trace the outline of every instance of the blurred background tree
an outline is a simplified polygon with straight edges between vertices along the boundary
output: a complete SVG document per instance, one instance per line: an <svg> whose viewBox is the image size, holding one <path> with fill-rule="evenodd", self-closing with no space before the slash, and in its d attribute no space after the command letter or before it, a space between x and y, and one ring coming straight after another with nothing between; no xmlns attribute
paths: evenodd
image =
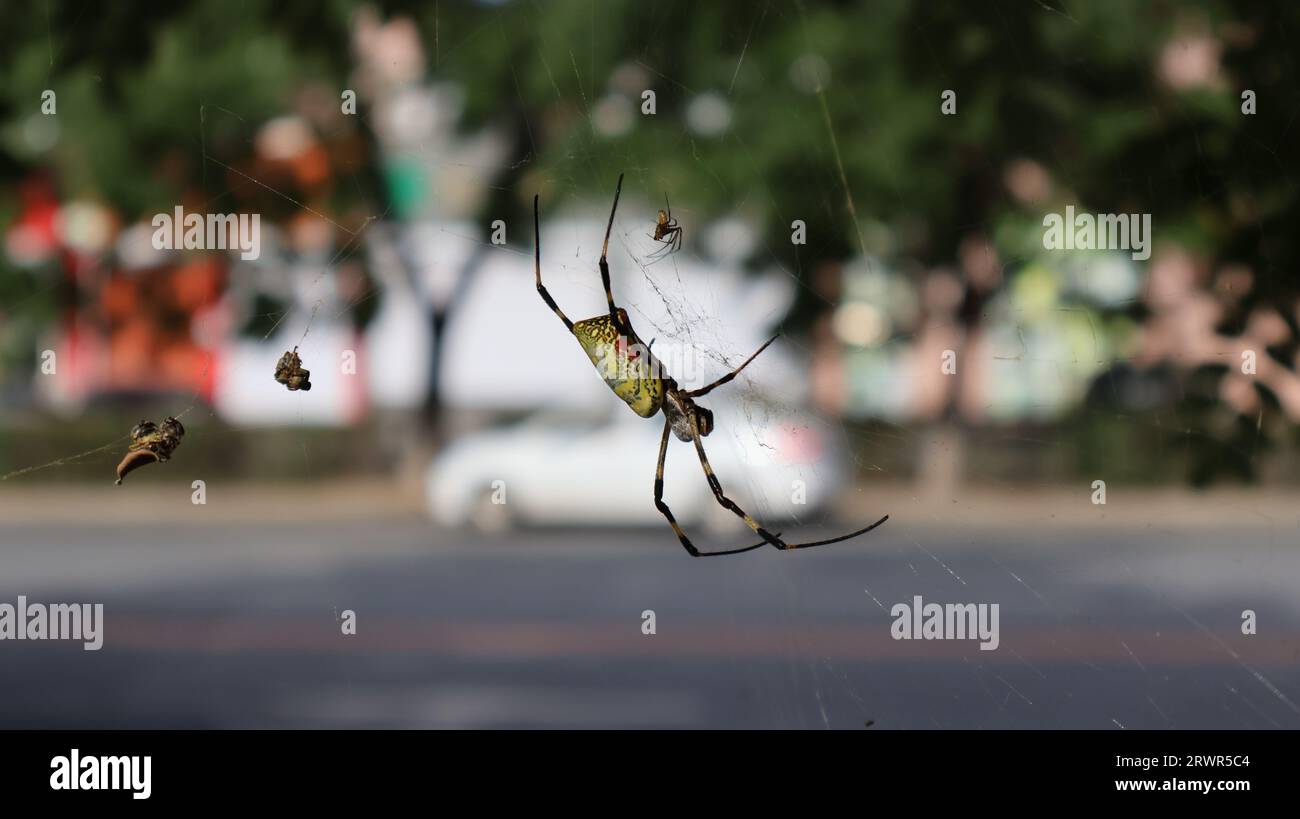
<svg viewBox="0 0 1300 819"><path fill-rule="evenodd" d="M1296 56L1289 34L1300 28L1300 7L1243 2L1153 3L1008 0L991 3L725 2L683 5L623 1L532 4L440 1L371 3L380 18L408 15L417 22L432 79L462 88L464 133L492 126L512 135L515 153L499 170L480 212L524 224L535 189L553 201L586 193L603 199L619 170L626 170L639 190L664 192L689 226L738 210L763 227L754 266L778 263L804 284L787 327L806 329L825 307L814 273L861 256L898 260L909 276L954 263L972 234L996 243L1005 281L1031 260L1043 212L1071 203L1093 211L1152 213L1159 241L1176 241L1214 270L1235 265L1251 272L1250 285L1228 302L1214 329L1234 337L1262 310L1274 310L1288 331L1262 353L1291 368L1297 352ZM292 214L295 203L235 181L227 168L246 167L255 128L283 112L304 87L346 88L356 63L349 41L355 5L347 2L181 0L140 9L55 1L5 16L0 57L0 222L16 218L21 184L35 167L49 167L61 195L101 198L130 217L165 210L195 192L213 206L251 196L269 216ZM1251 452L1295 438L1266 386L1258 420L1222 410L1222 367L1194 365L1185 372L1112 373L1101 383L1156 379L1162 399L1143 418L1102 388L1069 421L1082 437L1080 451L1117 435L1114 418L1132 435L1160 424L1188 431L1194 481L1210 480L1216 468L1250 475ZM373 122L362 116L350 138L359 183L306 192L351 226L401 200L400 177L376 148ZM0 298L9 316L48 316L59 298L30 271L0 259ZM1137 299L1103 312L1134 323L1148 318L1147 307ZM38 104L46 87L58 93L58 123L42 121ZM968 291L961 320L977 324L987 302ZM809 224L807 246L788 241L793 219ZM955 91L956 115L940 113L943 91ZM655 92L655 114L641 113L646 90ZM43 150L50 127L61 129L56 148ZM1255 114L1243 114L1243 91L1257 99Z"/></svg>

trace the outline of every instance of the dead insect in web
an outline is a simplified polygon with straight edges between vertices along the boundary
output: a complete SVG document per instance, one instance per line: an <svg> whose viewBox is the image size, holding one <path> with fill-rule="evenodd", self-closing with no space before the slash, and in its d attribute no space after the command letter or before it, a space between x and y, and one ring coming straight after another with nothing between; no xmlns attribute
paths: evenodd
<svg viewBox="0 0 1300 819"><path fill-rule="evenodd" d="M302 390L311 391L311 385L309 379L310 371L302 368L301 360L296 347L292 351L286 352L277 363L274 376L276 381L287 386L290 391Z"/></svg>
<svg viewBox="0 0 1300 819"><path fill-rule="evenodd" d="M121 485L125 476L136 469L154 463L166 462L180 443L186 431L175 417L169 417L160 425L144 419L132 429L130 435L131 439L127 453L116 469L117 478L116 485Z"/></svg>
<svg viewBox="0 0 1300 819"><path fill-rule="evenodd" d="M683 239L683 229L671 213L671 207L665 194L666 210L662 209L658 211L656 224L653 239L665 246L655 255L662 256L676 251L681 248Z"/></svg>

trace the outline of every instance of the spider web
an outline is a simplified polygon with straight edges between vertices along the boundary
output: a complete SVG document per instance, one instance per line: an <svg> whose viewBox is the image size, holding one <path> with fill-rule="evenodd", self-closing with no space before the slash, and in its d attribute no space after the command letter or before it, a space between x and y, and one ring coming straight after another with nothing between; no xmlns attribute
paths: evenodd
<svg viewBox="0 0 1300 819"><path fill-rule="evenodd" d="M934 514L927 507L952 505L970 512L984 501L979 493L963 490L958 475L997 442L1047 453L1064 450L1064 441L1043 440L1009 426L982 436L977 449L964 439L972 430L961 404L968 367L1004 373L1016 368L1064 385L1082 383L1091 391L1118 389L1109 370L1131 364L1148 367L1152 360L1139 348L1117 349L1101 336L1096 302L1085 294L1032 316L1006 294L1006 283L1022 282L1039 259L1020 242L1000 242L1001 224L965 224L969 232L983 235L1002 247L993 251L998 286L985 296L985 312L975 323L960 318L956 304L949 313L941 310L912 330L896 331L889 345L918 345L926 332L946 333L964 362L940 406L923 426L878 416L869 424L835 421L846 450L860 474L888 480L908 477L910 470L896 458L900 452L916 452L921 490L908 507L881 509L895 514L889 535L874 533L866 549L883 550L908 568L926 587L952 585L940 594L970 595L967 566L958 566L924 544L925 535L906 523L909 516ZM688 298L679 264L699 246L689 235L700 227L693 219L689 201L674 194L674 215L689 233L685 251L647 264L646 241L635 225L647 226L651 222L621 214L614 231L625 249L617 260L611 244L611 266L632 263L659 304L630 303L636 326L653 328L640 334L678 339L718 366L719 373L739 363L748 352L730 348L722 329L728 322L727 306ZM1006 565L991 555L982 566L975 560L973 571L978 575L996 572L1028 595L1044 620L1077 623L1102 632L1103 639L1121 647L1124 655L1152 686L1151 670L1120 629L1061 592L1047 597L1038 590L1045 584L1060 588L1059 567L1039 571L1039 577L1027 582L1023 567ZM834 725L824 700L846 699L867 713L879 713L882 691L831 658L823 658L790 665L789 674L809 684L800 690L818 703L811 724ZM963 661L972 667L973 689L1006 716L1010 701L1021 705L1021 713L1045 717L1042 695L1032 690L1049 677L1029 659L1012 650L1023 671L1028 670L1032 686L986 662L983 655ZM808 115L809 126L816 120L824 129L824 150L831 154L838 172L838 189L826 191L828 198L838 198L851 216L859 258L868 276L898 272L880 268L877 253L863 231L871 218L859 212L840 151L841 135L836 133L827 104L827 91L819 82L815 90L816 110ZM1184 340L1188 347L1171 351L1175 367L1188 373L1197 366L1235 364L1241 350L1253 342L1212 332L1209 324L1201 323L1199 341ZM725 436L751 435L768 418L802 409L776 390L754 390L748 377L764 368L761 356L750 372L737 381L750 429L719 430ZM580 188L577 176L606 179L613 175L578 147L553 170L563 188ZM1156 449L1169 455L1185 449L1193 433L1172 419L1157 415L1151 428ZM1114 409L1094 409L1092 395L1074 394L1064 403L1056 398L1036 408L1030 403L1028 415L1045 419L1061 415L1063 407L1083 405L1083 416L1114 416ZM1295 711L1290 698L1271 681L1254 677L1258 672L1234 653L1222 657L1259 683L1261 694L1283 710ZM764 509L764 498L754 496L758 488L746 473L722 475L731 495L752 511ZM817 602L800 596L794 574L788 579L789 598L783 601L788 627L797 632L805 612ZM1243 397L1235 410L1256 431L1247 456L1253 461L1267 408ZM758 266L771 265L790 278L805 294L835 307L807 285L803 271L785 269L776 262L776 255L760 249L751 260ZM1078 329L1074 343L1062 347L1042 332L1047 321L1065 322ZM1186 612L1168 597L1150 587L1136 589L1137 596L1154 598L1156 609L1183 618ZM1296 392L1290 367L1275 372L1261 394ZM1228 685L1230 708L1244 704L1267 722L1276 725L1240 687ZM1146 695L1143 705L1154 725L1174 724L1155 698L1159 693ZM1076 277L1099 276L1109 262L1096 256L1070 271ZM749 42L770 8L766 5L754 14L734 72L739 73ZM660 80L685 89L685 85L643 56L636 63ZM1146 308L1146 300L1139 293L1124 299L1109 299L1106 309ZM630 167L630 187L652 192L658 181ZM887 616L890 607L872 593L872 583L862 590L872 604ZM1104 687L1124 674L1091 667ZM1016 486L1011 474L994 472L993 485ZM1062 683L1049 695L1071 697L1078 688ZM1043 11L1078 24L1067 12L1043 4ZM990 400L974 416L985 419L998 411ZM734 133L726 135L744 152L744 135ZM952 723L936 714L928 725L937 728ZM913 369L938 368L938 361L912 363ZM873 484L868 482L856 492L870 497ZM747 199L743 191L728 191L737 202ZM1122 571L1134 575L1133 565L1121 559ZM590 278L586 286L597 296L599 284ZM557 97L564 95L547 66ZM783 340L799 350L798 337ZM1149 423L1136 416L1128 417L1135 424ZM1144 329L1155 331L1157 322L1151 320ZM590 275L590 268L580 268L577 275ZM1034 522L1050 525L1045 514ZM803 4L797 4L799 19L804 17ZM901 496L892 491L887 496L898 502ZM1212 655L1225 645L1219 644L1209 649ZM585 115L594 132L589 107ZM665 151L684 147L664 145ZM966 725L959 716L951 721ZM577 58L571 60L577 74ZM850 543L835 548L854 548Z"/></svg>
<svg viewBox="0 0 1300 819"><path fill-rule="evenodd" d="M246 185L253 185L291 204L296 208L327 223L346 236L336 252L321 267L321 271L306 286L307 292L319 291L320 282L337 269L337 265L362 249L366 231L370 224L386 217L391 211L391 207L380 213L368 215L356 230L351 230L284 191L228 164L207 152L207 103L199 107L200 154L204 170L204 185L208 183L206 171L209 165L217 166L238 178L240 182L224 191L213 195L200 207L200 212ZM52 468L84 463L96 456L120 449L130 439L130 435L123 435L104 444L76 454L57 458L47 462L15 469L0 476L0 482ZM300 312L300 308L291 306L283 310L245 316L245 321L261 318L275 319L261 339L269 340L285 319ZM310 302L303 329L295 348L306 341L319 312L330 297L323 293ZM379 293L373 283L344 304L331 318L338 319L364 301ZM195 388L188 406L170 416L180 420L197 408L200 402L200 388ZM211 371L213 353L209 352L195 382L201 384ZM238 120L247 127L247 120L234 111L221 106L210 106ZM100 254L95 264L101 264L116 253L111 247ZM195 434L193 430L187 430L187 436ZM215 415L209 410L208 417ZM43 289L53 288L57 283ZM238 251L229 251L232 256Z"/></svg>
<svg viewBox="0 0 1300 819"><path fill-rule="evenodd" d="M870 372L834 412L811 412L810 373L781 361L818 361L826 354L812 333L794 329L703 405L739 408L707 441L710 454L750 445L772 448L763 431L792 417L822 435L854 468L841 502L772 527L789 539L890 513L890 523L863 539L790 556L765 549L744 557L668 567L685 559L665 526L654 529L643 552L599 531L486 536L448 558L405 551L393 573L360 561L338 572L343 589L388 615L380 648L431 649L420 616L493 656L462 656L412 679L410 693L383 678L381 700L409 704L402 716L416 722L456 709L421 694L435 687L475 720L523 701L536 708L516 721L576 721L594 712L603 724L672 724L673 717L706 725L803 727L1178 726L1225 720L1237 725L1295 726L1296 679L1283 652L1297 619L1286 601L1295 558L1274 544L1294 542L1295 514L1251 495L1186 499L1134 511L1122 478L1141 478L1135 443L1103 441L1087 470L1111 480L1111 506L1092 506L1086 483L1057 506L1039 500L1071 454L1068 425L1118 420L1146 434L1141 443L1165 461L1187 462L1199 434L1171 410L1148 414L1094 400L1131 389L1111 371L1167 368L1169 389L1208 396L1234 433L1218 456L1264 469L1269 439L1290 414L1295 371L1277 343L1257 387L1226 378L1225 396L1192 378L1199 369L1234 364L1242 348L1272 335L1267 321L1230 296L1230 271L1210 270L1223 321L1134 292L1100 310L1085 286L1109 264L1096 256L1058 272L1065 298L1039 298L1041 256L1024 226L972 221L959 227L986 243L973 257L920 268L887 239L909 201L905 190L867 198L843 150L875 133L837 131L834 104L853 92L850 66L835 65L798 112L808 151L834 165L834 179L809 178L827 204L826 214L795 214L772 202L783 223L805 217L814 231L847 212L853 253L841 272L848 294L831 298L813 283L818 272L788 265L763 235L739 261L717 256L711 217L652 156L611 156L598 135L600 6L590 8L590 61L573 39L558 64L547 60L560 36L542 8L522 5L492 10L469 32L432 27L435 69L472 63L462 44L496 34L512 14L536 24L537 48L504 52L520 109L529 108L520 81L543 75L559 103L580 112L569 150L540 166L547 126L535 115L524 118L526 141L490 169L520 182L502 193L526 202L543 184L555 214L579 210L603 228L610 193L620 170L628 174L609 250L616 299L667 360L695 359L683 387L701 386L740 364L761 341L737 337L743 323L782 332L784 311L742 316L735 283L700 271L740 267L740 287L776 277L821 313L840 315L846 302L880 307L893 324L881 337L843 345L844 371ZM199 154L205 171L220 170L229 182L208 204L242 188L259 190L338 230L331 251L283 309L245 317L271 319L264 341L288 324L303 346L318 327L385 293L376 282L342 300L330 290L339 266L367 250L371 228L390 226L391 209L371 212L354 228L272 181L248 174L209 152L208 127L220 115L241 121L241 138L255 133L235 103L199 107ZM1006 626L1001 652L890 642L891 607L915 593L940 602L1001 602ZM809 54L822 48L813 5L764 3L736 19L733 62L714 72L730 103L743 106L747 62L774 27L793 26ZM577 248L544 242L543 271L553 292L603 307L595 229ZM319 664L304 662L292 696L320 710L292 711L306 721L342 720L358 702L364 664L348 661L337 690L323 691ZM683 124L679 138L661 146L740 207L768 195L758 184L729 186L694 150L697 137ZM658 83L698 95L649 45L679 36L665 12L646 35L646 52L624 56ZM728 494L762 521L778 502L754 468L718 470ZM687 234L682 251L655 258L652 213L666 194ZM528 233L511 226L512 246L495 246L476 235L455 236L520 261L520 288L532 290ZM915 51L946 67L951 58L937 19L910 32ZM1251 645L1232 632L1246 605L1272 615L1278 632ZM0 481L99 458L127 441L124 435L100 446L0 476ZM624 622L628 606L659 608L662 632L649 644ZM310 571L257 586L269 599L306 586L305 598L323 599ZM972 312L947 294L954 284L969 296L984 253L994 280ZM387 521L353 538L462 538ZM1134 339L1172 338L1166 349L1118 344L1112 313L1130 312ZM693 473L699 494L708 492L691 448L673 440L668 469ZM1252 526L1245 535L1212 522L1189 535L1176 519L1211 515ZM1075 10L1041 3L1024 13L1080 27ZM736 519L724 535L698 533L700 545L733 545L749 531ZM1288 172L1285 134L1261 137L1261 149ZM1071 162L1060 145L1047 145L1036 162L1049 173ZM1160 169L1116 167L1114 177L1161 185ZM1143 275L1176 277L1195 264L1152 260ZM923 412L897 408L918 399L918 382L939 392ZM748 135L734 128L717 138L751 158ZM610 617L618 628L582 630L572 622L586 616ZM958 353L956 377L941 374L939 352ZM1032 382L1060 384L1064 398L1032 391ZM616 466L644 473L646 452ZM803 468L810 481L832 471L815 462ZM570 497L592 491L590 481L562 487ZM984 154L991 177L1015 176ZM615 709L600 711L601 697L625 694ZM850 331L879 316L850 313ZM200 409L198 390L177 418ZM1029 421L999 413L1014 402ZM557 690L574 679L573 706ZM1279 167L1255 158L1261 178ZM948 85L961 87L954 70L943 70ZM464 675L466 693L446 682ZM1005 18L993 31L1016 31Z"/></svg>

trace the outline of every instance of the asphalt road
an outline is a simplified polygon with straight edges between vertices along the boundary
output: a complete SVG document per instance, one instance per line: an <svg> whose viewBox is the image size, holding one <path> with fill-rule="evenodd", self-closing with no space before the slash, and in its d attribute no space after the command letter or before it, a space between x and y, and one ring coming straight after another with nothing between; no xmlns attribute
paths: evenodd
<svg viewBox="0 0 1300 819"><path fill-rule="evenodd" d="M1081 728L1300 727L1300 555L1294 523L1169 529L917 528L895 520L863 540L792 554L766 549L727 559L691 560L664 529L528 531L498 537L442 532L415 516L312 524L145 524L25 523L0 525L0 602L99 602L105 605L104 647L95 653L70 642L0 641L0 727L626 727L827 728ZM999 604L1000 645L983 652L976 641L894 641L890 608L917 595L926 602ZM1244 609L1256 612L1258 634L1240 633ZM342 634L343 611L355 611L357 634ZM642 614L655 613L655 634L642 634Z"/></svg>

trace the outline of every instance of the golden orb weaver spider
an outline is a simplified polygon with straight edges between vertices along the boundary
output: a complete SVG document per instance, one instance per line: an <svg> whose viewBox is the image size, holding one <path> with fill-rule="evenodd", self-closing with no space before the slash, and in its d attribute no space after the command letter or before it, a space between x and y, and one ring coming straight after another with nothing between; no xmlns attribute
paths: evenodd
<svg viewBox="0 0 1300 819"><path fill-rule="evenodd" d="M660 256L675 252L681 249L684 231L675 218L672 217L670 204L665 193L666 210L662 209L658 211L653 239L665 245L656 255Z"/></svg>
<svg viewBox="0 0 1300 819"><path fill-rule="evenodd" d="M536 288L543 300L573 334L613 392L641 417L650 418L662 411L665 417L654 483L654 501L689 554L696 557L738 554L769 544L784 551L842 542L869 532L888 520L888 515L862 529L829 539L800 543L788 543L762 526L725 495L708 459L701 440L713 431L713 413L693 401L732 380L777 337L768 340L736 369L701 388L683 391L634 332L626 311L615 304L607 259L609 239L623 181L620 173L599 262L609 313L573 323L560 309L541 281L539 197L534 196L535 259ZM719 551L701 552L694 546L663 499L663 476L670 432L683 442L693 443L709 485L718 503L742 519L763 540L754 545Z"/></svg>

